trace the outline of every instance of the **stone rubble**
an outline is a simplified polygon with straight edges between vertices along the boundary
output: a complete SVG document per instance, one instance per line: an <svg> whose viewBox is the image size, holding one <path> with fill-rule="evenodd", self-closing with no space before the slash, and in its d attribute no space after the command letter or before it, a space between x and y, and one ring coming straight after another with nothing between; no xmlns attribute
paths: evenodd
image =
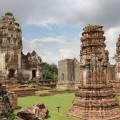
<svg viewBox="0 0 120 120"><path fill-rule="evenodd" d="M12 97L8 91L7 91L5 86L2 86L1 82L0 85L0 113L1 113L0 117L6 118L7 114L10 113L8 114L13 114L14 108L12 101L12 98L10 97Z"/></svg>
<svg viewBox="0 0 120 120"><path fill-rule="evenodd" d="M43 119L49 117L49 112L47 108L46 108L44 104L40 103L38 103L36 104L31 107L24 108L19 112L17 114L18 117L17 120L36 120ZM36 105L39 109L39 111L37 116L39 117L37 118L36 119L36 115L35 111Z"/></svg>

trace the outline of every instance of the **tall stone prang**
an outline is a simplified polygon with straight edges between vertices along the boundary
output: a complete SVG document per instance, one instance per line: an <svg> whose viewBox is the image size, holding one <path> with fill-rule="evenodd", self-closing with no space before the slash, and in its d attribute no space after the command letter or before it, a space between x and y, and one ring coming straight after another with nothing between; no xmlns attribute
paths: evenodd
<svg viewBox="0 0 120 120"><path fill-rule="evenodd" d="M0 19L0 80L6 80L6 81L12 78L12 79L14 78L18 80L23 80L23 81L27 79L28 80L39 79L39 81L42 77L41 67L40 64L42 61L42 59L38 56L36 52L34 51L31 53L26 54L28 55L24 55L22 51L23 46L22 45L22 33L21 28L19 24L15 19L12 13L8 12Z"/></svg>
<svg viewBox="0 0 120 120"><path fill-rule="evenodd" d="M115 97L114 91L111 85L109 84L110 74L108 67L109 65L108 51L106 50L105 49L106 46L104 40L105 42L105 37L103 36L104 32L103 29L102 31L103 26L97 25L88 25L82 30L84 30L82 34L81 40L82 44L81 43L80 58L80 64L83 70L82 72L82 76L83 80L82 81L82 85L79 86L79 90L75 93L75 97L73 101L73 107L67 112L65 114L80 118L80 119L85 120L112 120L116 118L120 118L120 109L118 100Z"/></svg>
<svg viewBox="0 0 120 120"><path fill-rule="evenodd" d="M117 95L120 95L120 34L116 44L116 53L115 57L116 61L115 68L116 66L115 73L116 71L115 78L115 82L114 80L113 85L115 89Z"/></svg>
<svg viewBox="0 0 120 120"><path fill-rule="evenodd" d="M7 74L11 69L11 73L8 76L11 75L13 70L17 73L21 67L21 60L22 44L22 40L21 29L19 24L14 18L13 14L9 12L5 14L0 21L0 71L6 78L7 76Z"/></svg>
<svg viewBox="0 0 120 120"><path fill-rule="evenodd" d="M107 68L109 64L108 59L109 61L108 55L108 51L106 50L105 49L106 46L104 42L105 41L105 37L103 36L104 32L102 29L102 26L96 25L94 26L90 25L84 28L84 32L82 33L83 37L81 37L81 42L82 42L81 46L80 55L80 62L83 69L83 84L86 84L87 82L94 81L98 81L109 82L107 81L111 78L109 78L109 75L106 76L107 71L108 72ZM99 75L99 72L102 72L101 76L97 76L98 73ZM100 70L100 66L104 66L102 68L102 71Z"/></svg>

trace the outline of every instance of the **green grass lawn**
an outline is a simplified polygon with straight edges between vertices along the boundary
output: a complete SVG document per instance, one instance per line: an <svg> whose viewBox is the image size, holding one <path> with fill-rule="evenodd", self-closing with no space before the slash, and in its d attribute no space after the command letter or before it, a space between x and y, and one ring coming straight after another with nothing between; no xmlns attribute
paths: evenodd
<svg viewBox="0 0 120 120"><path fill-rule="evenodd" d="M69 117L60 113L59 114L56 107L59 106L61 106L60 111L61 112L63 112L69 110L72 106L72 101L74 97L74 94L72 93L70 94L59 94L51 96L44 97L34 96L25 97L21 97L18 99L19 105L19 107L26 107L31 106L39 102L44 103L47 108L48 108L50 116L52 117L48 118L46 119L48 120L79 120L79 119L71 117ZM15 113L16 113L20 110L16 110Z"/></svg>
<svg viewBox="0 0 120 120"><path fill-rule="evenodd" d="M48 93L49 90L40 90L38 91L34 92L39 94L43 93Z"/></svg>
<svg viewBox="0 0 120 120"><path fill-rule="evenodd" d="M117 96L117 98L119 101L119 106L120 104L120 96Z"/></svg>

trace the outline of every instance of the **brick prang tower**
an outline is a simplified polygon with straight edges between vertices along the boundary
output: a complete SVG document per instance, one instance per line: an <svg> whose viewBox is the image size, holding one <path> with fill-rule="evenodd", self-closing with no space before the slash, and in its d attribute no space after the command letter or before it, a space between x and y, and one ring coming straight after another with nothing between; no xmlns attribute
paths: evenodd
<svg viewBox="0 0 120 120"><path fill-rule="evenodd" d="M120 118L120 109L118 100L115 97L114 91L112 87L109 83L110 78L109 65L108 51L106 49L105 51L106 44L104 43L105 39L104 35L103 37L104 31L102 30L103 26L97 25L88 25L82 30L84 30L82 34L81 40L82 44L81 43L80 58L80 64L83 70L82 72L82 76L83 80L82 81L82 85L79 86L79 90L75 93L75 97L73 101L73 107L67 112L65 114L80 118L80 119L85 120L112 120L116 118Z"/></svg>

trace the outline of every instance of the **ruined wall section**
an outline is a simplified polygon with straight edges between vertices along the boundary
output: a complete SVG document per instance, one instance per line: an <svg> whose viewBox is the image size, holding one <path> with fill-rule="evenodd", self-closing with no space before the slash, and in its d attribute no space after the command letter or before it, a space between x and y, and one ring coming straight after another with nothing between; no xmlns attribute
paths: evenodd
<svg viewBox="0 0 120 120"><path fill-rule="evenodd" d="M80 68L80 64L75 57L74 59L70 59L60 60L58 63L58 87L71 88L76 88L81 84L82 78L82 69Z"/></svg>
<svg viewBox="0 0 120 120"><path fill-rule="evenodd" d="M37 54L34 50L32 53L27 53L27 55L24 55L22 52L22 75L28 77L30 78L28 79L32 79L32 70L35 70L36 72L36 78L41 79L42 79L42 71L41 64L42 60Z"/></svg>
<svg viewBox="0 0 120 120"><path fill-rule="evenodd" d="M74 58L74 64L75 78L75 82L79 84L83 83L82 82L82 67L81 69L80 64L77 60L77 59Z"/></svg>
<svg viewBox="0 0 120 120"><path fill-rule="evenodd" d="M68 81L75 81L75 75L74 64L74 60L67 59L69 60L67 60L67 64L68 70L67 68L68 72Z"/></svg>
<svg viewBox="0 0 120 120"><path fill-rule="evenodd" d="M67 60L60 60L58 63L58 83L60 84L67 83L68 79L68 64Z"/></svg>

